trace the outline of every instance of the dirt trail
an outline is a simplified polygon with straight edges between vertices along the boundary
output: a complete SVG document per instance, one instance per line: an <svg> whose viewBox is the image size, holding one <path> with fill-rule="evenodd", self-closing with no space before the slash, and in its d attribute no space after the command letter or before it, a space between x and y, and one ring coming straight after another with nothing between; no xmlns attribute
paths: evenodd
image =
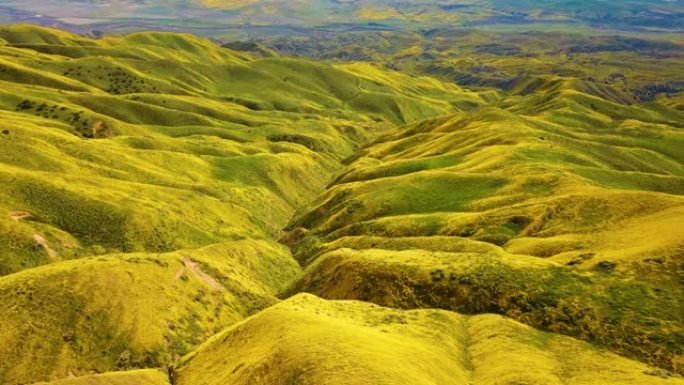
<svg viewBox="0 0 684 385"><path fill-rule="evenodd" d="M36 233L35 235L34 233L34 239L36 243L40 245L47 251L48 255L51 259L55 259L57 258L59 254L49 246L49 244L46 239L42 236Z"/></svg>
<svg viewBox="0 0 684 385"><path fill-rule="evenodd" d="M181 268L176 274L176 278L179 279L184 273L186 269L192 272L195 276L206 284L214 290L219 291L225 290L224 286L211 276L202 271L198 263L191 260L187 257L183 257L183 261L185 268Z"/></svg>
<svg viewBox="0 0 684 385"><path fill-rule="evenodd" d="M48 242L45 237L37 233L34 233L33 238L37 244L44 248L47 252L49 257L54 260L60 255L55 251L55 250L51 248ZM18 222L25 219L32 218L33 214L27 211L16 210L9 213L10 218Z"/></svg>
<svg viewBox="0 0 684 385"><path fill-rule="evenodd" d="M32 213L31 213L27 211L11 211L9 215L11 219L12 219L18 222L24 219L26 219L32 217Z"/></svg>

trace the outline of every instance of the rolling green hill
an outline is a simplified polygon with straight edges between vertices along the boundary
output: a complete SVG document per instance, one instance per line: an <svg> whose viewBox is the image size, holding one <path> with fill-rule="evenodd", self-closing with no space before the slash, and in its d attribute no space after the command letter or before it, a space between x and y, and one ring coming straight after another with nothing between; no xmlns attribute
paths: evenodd
<svg viewBox="0 0 684 385"><path fill-rule="evenodd" d="M684 173L682 166L682 113L653 105L629 106L578 91L569 84L563 87L541 85L526 97L511 95L497 106L421 122L379 138L359 153L308 211L289 225L296 258L308 267L304 277L290 292L305 290L332 299L357 299L402 308L435 307L470 313L492 312L503 314L536 327L585 339L669 368L678 367L684 345L681 308L682 236Z"/></svg>
<svg viewBox="0 0 684 385"><path fill-rule="evenodd" d="M97 375L92 375L59 380L53 382L40 384L61 385L128 385L132 384L143 385L169 385L168 377L160 371L151 369L149 370L142 370L122 372L108 373Z"/></svg>
<svg viewBox="0 0 684 385"><path fill-rule="evenodd" d="M289 219L291 210L311 200L321 189L338 163L373 131L392 123L405 122L485 103L478 94L430 79L418 79L364 65L330 65L283 58L255 60L188 35L152 33L93 41L65 33L26 26L5 28L0 36L6 42L0 54L2 87L0 119L6 132L1 138L3 207L10 212L0 222L4 229L0 242L13 252L0 260L0 271L5 274L49 261L50 254L31 248L35 232L46 238L56 256L73 257L121 251L167 251L210 244L229 239L272 237ZM258 210L267 201L270 211Z"/></svg>
<svg viewBox="0 0 684 385"><path fill-rule="evenodd" d="M275 241L295 210L314 198L347 156L376 131L404 122L486 103L479 94L431 79L415 78L365 65L331 65L286 58L253 59L188 35L149 33L93 41L67 33L27 26L2 28L0 112L0 173L2 200L0 272L3 328L0 373L3 382L20 383L87 372L166 365L224 327L275 302L275 294L296 278L300 268L285 249Z"/></svg>
<svg viewBox="0 0 684 385"><path fill-rule="evenodd" d="M602 383L625 384L646 383L651 384L682 383L681 379L663 379L642 364L600 351L589 345L567 338L540 332L505 318L493 315L465 316L450 312L435 310L399 311L351 301L324 301L313 296L300 294L228 329L210 340L193 353L182 360L173 377L174 383L210 385L217 384L398 384L402 383L421 384L506 384L523 383L560 384L569 381L578 384L597 384Z"/></svg>
<svg viewBox="0 0 684 385"><path fill-rule="evenodd" d="M522 72L522 59L482 55L516 78L505 84L457 85L447 73L420 68L410 61L384 62L328 62L236 51L191 35L153 32L93 39L24 24L0 27L0 278L0 383L14 385L44 381L62 385L176 384L397 384L401 383L548 384L679 384L684 372L684 309L681 302L684 271L684 140L680 90L650 88L655 71L621 85L600 83L581 74L548 70L554 60L534 61ZM677 56L659 63L668 79L680 74ZM646 58L633 58L638 73ZM616 72L631 64L613 63Z"/></svg>

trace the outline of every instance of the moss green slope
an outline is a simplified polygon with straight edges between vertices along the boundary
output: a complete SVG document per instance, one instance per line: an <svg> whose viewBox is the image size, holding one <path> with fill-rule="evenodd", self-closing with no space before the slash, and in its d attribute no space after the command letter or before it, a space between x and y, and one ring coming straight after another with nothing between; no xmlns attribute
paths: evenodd
<svg viewBox="0 0 684 385"><path fill-rule="evenodd" d="M272 237L287 222L292 211L315 197L341 160L369 135L367 130L385 123L410 121L458 110L450 101L466 99L478 104L484 101L476 94L429 79L416 79L372 67L348 68L301 60L277 58L256 60L187 34L143 33L117 38L90 40L59 31L23 25L3 27L0 33L6 44L0 48L0 127L4 128L0 140L0 176L3 196L0 243L11 250L0 259L0 275L59 259L119 251L167 251L210 244L227 239ZM35 235L45 239L53 252L36 250ZM17 220L16 212L29 213Z"/></svg>
<svg viewBox="0 0 684 385"><path fill-rule="evenodd" d="M11 384L65 377L70 373L77 374L134 368L159 367L169 364L210 336L244 317L275 303L274 295L298 275L299 268L285 248L262 241L238 241L200 249L166 254L141 254L111 255L56 263L0 278L0 317L3 321L0 351L0 378L3 383Z"/></svg>
<svg viewBox="0 0 684 385"><path fill-rule="evenodd" d="M401 311L350 301L325 301L310 295L298 295L218 334L196 351L183 359L174 372L173 382L180 385L247 384L462 384L561 384L569 382L575 384L682 384L682 378L660 378L661 372L643 364L601 351L586 343L538 331L496 315L464 316L450 312L434 310Z"/></svg>
<svg viewBox="0 0 684 385"><path fill-rule="evenodd" d="M646 364L684 373L682 288L684 192L683 113L676 98L641 104L622 89L566 74L521 76L505 91L471 91L431 78L415 77L363 63L333 64L281 57L255 58L189 35L145 33L94 40L30 25L0 27L0 284L0 382L12 385L53 380L79 384L165 383L162 372L90 374L144 368L170 369L173 384L253 383L541 383L679 383L681 379ZM399 308L439 308L472 314L499 313L495 315L464 316L441 310L395 311L355 302L329 302L305 295L278 302L303 290L331 299L358 299ZM570 338L533 330L529 326L576 337L643 362L631 361ZM508 64L520 70L525 63L513 59Z"/></svg>
<svg viewBox="0 0 684 385"><path fill-rule="evenodd" d="M168 385L169 381L166 375L160 371L156 370L135 370L135 371L108 373L57 380L49 383L39 383L42 385Z"/></svg>
<svg viewBox="0 0 684 385"><path fill-rule="evenodd" d="M295 279L301 270L287 249L274 242L294 212L320 193L340 163L371 136L390 125L458 111L463 100L471 101L470 107L484 103L480 95L430 79L419 79L369 66L355 68L284 58L255 59L190 35L146 33L92 40L49 29L20 25L0 28L0 195L0 292L3 329L0 335L0 383L16 384L105 371L166 366L224 327L276 302L275 295Z"/></svg>
<svg viewBox="0 0 684 385"><path fill-rule="evenodd" d="M592 341L669 369L682 370L684 338L681 282L683 237L680 230L684 213L684 167L682 161L681 112L658 104L630 106L576 91L558 91L552 87L526 96L514 95L502 101L499 108L485 107L474 112L424 121L383 136L360 152L338 175L327 191L287 228L292 232L281 240L294 247L297 258L308 267L304 278L288 292L307 291L329 298L368 300L385 306L442 308L471 313L491 312L503 314L534 326Z"/></svg>

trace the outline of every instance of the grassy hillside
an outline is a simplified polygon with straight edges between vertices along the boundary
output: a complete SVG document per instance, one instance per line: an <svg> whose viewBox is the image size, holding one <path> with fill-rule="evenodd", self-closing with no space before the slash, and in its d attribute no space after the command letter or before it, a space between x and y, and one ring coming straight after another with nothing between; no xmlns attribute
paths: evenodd
<svg viewBox="0 0 684 385"><path fill-rule="evenodd" d="M298 295L234 326L214 337L196 351L182 360L173 377L174 383L182 385L245 384L455 384L505 384L524 383L557 384L571 382L575 384L670 384L683 383L681 379L659 377L659 370L599 350L586 343L537 331L516 322L494 315L466 316L439 310L400 311L356 302L325 301L309 295Z"/></svg>
<svg viewBox="0 0 684 385"><path fill-rule="evenodd" d="M257 39L256 48L264 45L282 54L332 61L356 61L372 62L409 73L433 76L468 87L483 87L518 93L532 93L540 86L551 87L568 86L589 94L629 103L654 101L658 95L673 97L683 90L681 66L684 42L680 34L651 34L583 29L573 26L550 26L548 31L529 31L530 25L512 25L507 31L454 28L430 28L416 32L398 31L375 33L361 32L315 36L270 36Z"/></svg>
<svg viewBox="0 0 684 385"><path fill-rule="evenodd" d="M434 307L469 313L496 312L540 328L593 341L621 352L680 372L684 341L681 295L683 237L680 230L684 213L684 169L682 165L682 112L659 105L630 105L560 85L549 86L550 78L528 93L514 92L496 106L417 123L381 137L359 152L308 211L290 224L291 233L282 240L293 246L299 261L307 266L305 277L291 288L290 293L303 290L334 299L358 299L401 308Z"/></svg>
<svg viewBox="0 0 684 385"><path fill-rule="evenodd" d="M98 375L94 375L58 380L48 383L40 383L44 385L129 385L133 384L138 385L169 385L168 377L163 373L157 370L138 370L136 371L108 373Z"/></svg>
<svg viewBox="0 0 684 385"><path fill-rule="evenodd" d="M275 303L275 293L298 275L300 269L285 249L267 242L246 240L167 254L140 254L110 255L55 263L0 278L0 314L4 326L0 334L3 343L0 347L0 376L4 383L27 383L33 380L65 377L69 373L78 374L145 367L161 367L187 353L205 339L244 317Z"/></svg>
<svg viewBox="0 0 684 385"><path fill-rule="evenodd" d="M188 35L149 33L91 41L66 33L26 26L5 27L0 36L6 43L0 50L0 122L4 133L0 137L3 210L1 243L11 251L0 259L0 273L5 274L56 259L121 251L165 251L200 246L231 239L272 237L287 221L292 210L309 201L319 192L340 159L346 157L380 124L410 121L455 110L463 99L476 105L483 102L479 96L430 79L418 79L368 66L334 66L290 59L252 59ZM46 239L54 254L33 248L35 233ZM270 211L258 209L268 202Z"/></svg>
<svg viewBox="0 0 684 385"><path fill-rule="evenodd" d="M431 79L415 78L367 65L331 65L286 58L254 59L189 35L145 33L93 41L63 32L21 25L0 29L0 129L0 190L4 198L0 204L0 275L0 317L3 321L0 367L0 382L12 384L119 369L166 366L220 329L277 301L273 295L295 279L300 267L275 239L295 211L322 191L341 161L371 136L391 125L460 110L463 100L471 101L467 108L485 103L479 94Z"/></svg>
<svg viewBox="0 0 684 385"><path fill-rule="evenodd" d="M678 76L678 55L671 56L639 78L604 83L578 73L551 70L552 57L534 61L517 53L505 61L488 48L476 54L506 69L505 84L490 83L499 72L480 67L481 79L462 88L446 73L418 66L421 48L407 50L384 66L365 62L326 62L238 52L187 34L143 33L94 40L55 30L19 25L0 27L0 257L0 384L17 385L49 380L56 384L194 384L445 383L679 383L684 372L683 265L684 169L681 94L673 84L653 86L657 70L669 81ZM647 59L635 57L634 72L639 74ZM471 37L482 48L488 36Z"/></svg>

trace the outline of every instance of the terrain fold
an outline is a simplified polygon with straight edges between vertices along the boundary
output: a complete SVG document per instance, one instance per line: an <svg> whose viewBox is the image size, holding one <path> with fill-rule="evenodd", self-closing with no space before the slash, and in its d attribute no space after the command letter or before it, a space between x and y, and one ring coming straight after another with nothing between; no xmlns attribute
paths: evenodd
<svg viewBox="0 0 684 385"><path fill-rule="evenodd" d="M0 229L0 383L11 385L45 382L52 385L375 384L684 384L683 236L680 230L684 216L684 111L658 102L643 103L608 86L595 86L566 74L522 77L506 89L464 88L446 80L408 74L369 63L329 63L275 56L263 58L225 48L191 35L154 32L90 39L50 29L19 25L0 29Z"/></svg>

